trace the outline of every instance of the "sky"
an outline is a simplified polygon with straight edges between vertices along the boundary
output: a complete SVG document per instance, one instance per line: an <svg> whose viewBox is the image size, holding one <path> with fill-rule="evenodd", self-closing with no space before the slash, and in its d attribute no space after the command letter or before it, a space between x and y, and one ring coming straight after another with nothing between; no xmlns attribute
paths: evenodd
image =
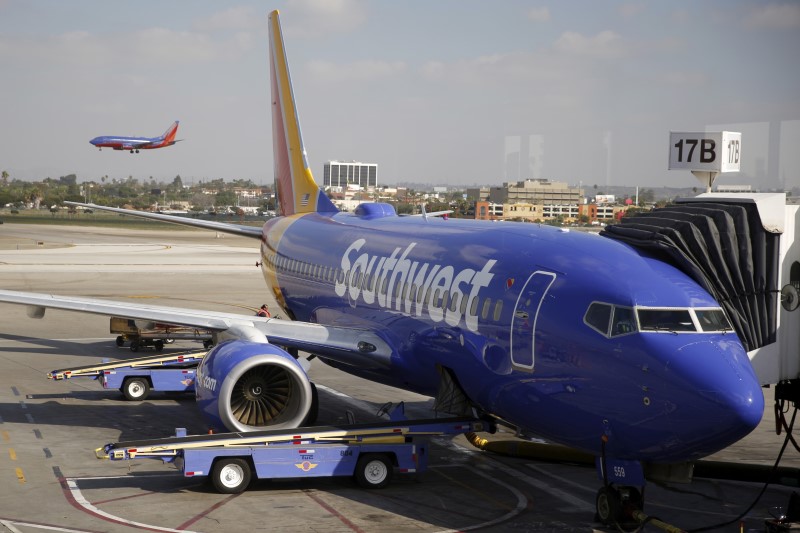
<svg viewBox="0 0 800 533"><path fill-rule="evenodd" d="M178 174L186 184L215 179L249 179L264 186L273 182L268 57L268 12L279 9L303 135L312 171L320 184L326 160L378 163L378 184L425 183L442 186L495 186L522 179L548 179L586 187L607 185L689 187L699 183L686 171L667 171L669 131L742 131L742 173L718 176L717 183L748 183L757 188L800 186L800 2L727 0L625 1L565 0L560 2L460 0L286 0L267 2L192 0L113 2L97 0L0 0L0 168L16 179L38 180L76 173L79 181L134 178L171 182ZM178 145L136 154L92 147L88 141L99 135L158 136L179 118Z"/></svg>

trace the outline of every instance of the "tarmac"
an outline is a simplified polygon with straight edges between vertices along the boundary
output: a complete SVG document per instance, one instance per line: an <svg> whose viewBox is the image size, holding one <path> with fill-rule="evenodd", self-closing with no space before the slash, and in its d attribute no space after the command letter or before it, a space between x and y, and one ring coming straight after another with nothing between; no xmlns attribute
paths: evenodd
<svg viewBox="0 0 800 533"><path fill-rule="evenodd" d="M601 483L593 467L582 463L499 455L475 449L463 438L433 440L429 470L422 474L397 474L387 489L365 491L348 478L257 481L242 495L221 495L200 478L184 478L172 465L153 460L116 461L98 460L93 450L109 442L171 436L179 426L196 435L206 431L191 394L153 392L145 402L126 402L119 391L107 391L92 379L47 380L46 372L71 366L144 355L116 345L107 317L51 310L41 319L29 319L23 306L0 304L0 531L23 532L236 531L415 532L456 531L608 531L594 520L596 492ZM251 314L269 299L259 268L257 241L204 231L155 231L15 224L7 222L0 227L0 289L119 299L146 300L153 304ZM771 389L765 389L766 411L761 425L747 438L699 463L690 484L647 484L644 513L686 531L764 531L765 520L781 514L799 483L800 453L788 442L780 462L776 483L764 485L787 437L776 434ZM430 418L432 399L349 376L314 360L309 373L320 390L320 425L379 420L378 410L388 401L405 403L408 416ZM203 348L198 342L178 341L166 347L163 353ZM485 437L520 442L509 432ZM660 531L654 520L643 527L644 531Z"/></svg>

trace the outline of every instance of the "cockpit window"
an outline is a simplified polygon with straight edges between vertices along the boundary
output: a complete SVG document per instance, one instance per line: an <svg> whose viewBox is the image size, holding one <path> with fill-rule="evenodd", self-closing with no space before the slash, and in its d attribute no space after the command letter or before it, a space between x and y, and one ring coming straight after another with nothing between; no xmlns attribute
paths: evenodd
<svg viewBox="0 0 800 533"><path fill-rule="evenodd" d="M615 336L633 333L637 331L633 309L628 307L614 306L613 321L611 332L611 336Z"/></svg>
<svg viewBox="0 0 800 533"><path fill-rule="evenodd" d="M639 332L662 332L677 333L695 332L709 333L734 331L722 308L634 308L593 301L583 317L586 324L606 337L614 337Z"/></svg>
<svg viewBox="0 0 800 533"><path fill-rule="evenodd" d="M637 310L640 327L642 331L661 331L676 332L697 331L688 309L640 309Z"/></svg>
<svg viewBox="0 0 800 533"><path fill-rule="evenodd" d="M696 309L695 313L702 331L706 332L721 331L731 331L732 328L722 309Z"/></svg>
<svg viewBox="0 0 800 533"><path fill-rule="evenodd" d="M610 319L611 321L611 314L612 306L608 304L598 303L592 303L584 316L584 322L588 325L604 335L608 334Z"/></svg>

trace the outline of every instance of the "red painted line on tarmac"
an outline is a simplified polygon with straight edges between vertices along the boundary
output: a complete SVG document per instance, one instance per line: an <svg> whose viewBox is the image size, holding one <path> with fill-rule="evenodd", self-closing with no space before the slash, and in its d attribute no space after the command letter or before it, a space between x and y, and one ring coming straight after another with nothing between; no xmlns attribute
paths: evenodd
<svg viewBox="0 0 800 533"><path fill-rule="evenodd" d="M72 491L68 484L67 479L59 475L57 478L66 499L72 506L79 510L103 521L129 526L151 531L163 531L163 529L159 529L146 527L139 527L133 526L129 522L112 518L96 512L83 506L75 499Z"/></svg>
<svg viewBox="0 0 800 533"><path fill-rule="evenodd" d="M94 506L85 501L86 505L83 504L76 498L75 493L70 485L70 481L77 487L74 480L71 480L63 476L59 467L55 466L53 469L55 475L62 489L62 491L68 503L78 510L103 521L131 527L135 529L160 532L171 531L176 531L174 529L148 525L115 517L94 508Z"/></svg>
<svg viewBox="0 0 800 533"><path fill-rule="evenodd" d="M142 497L146 496L157 495L161 496L164 493L157 493L152 491L149 491L138 494L132 495L102 500L93 501L92 504L97 505L124 500Z"/></svg>
<svg viewBox="0 0 800 533"><path fill-rule="evenodd" d="M199 519L203 518L215 510L219 508L241 495L241 493L237 494L234 494L210 507L205 511L196 515L192 518L177 527L178 530L182 530L187 528L199 520Z"/></svg>
<svg viewBox="0 0 800 533"><path fill-rule="evenodd" d="M314 494L310 491L304 490L304 493L327 511L337 517L341 522L347 526L353 531L359 533L367 533L343 515L336 510Z"/></svg>

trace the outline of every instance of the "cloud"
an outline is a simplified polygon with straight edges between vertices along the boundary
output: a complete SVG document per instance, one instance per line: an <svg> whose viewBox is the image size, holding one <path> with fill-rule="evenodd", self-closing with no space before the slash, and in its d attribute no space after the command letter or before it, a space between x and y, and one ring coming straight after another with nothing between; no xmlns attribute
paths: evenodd
<svg viewBox="0 0 800 533"><path fill-rule="evenodd" d="M616 58L624 56L625 52L621 36L610 30L605 30L592 37L587 37L576 32L565 32L556 40L553 46L555 51L571 55L595 57L596 58Z"/></svg>
<svg viewBox="0 0 800 533"><path fill-rule="evenodd" d="M546 22L550 20L550 14L549 7L542 7L532 8L527 12L527 16L529 20L536 22Z"/></svg>
<svg viewBox="0 0 800 533"><path fill-rule="evenodd" d="M206 32L236 30L245 30L260 29L266 26L266 12L256 11L254 7L250 6L238 6L214 14L208 17L198 19L193 22L192 26L195 30Z"/></svg>
<svg viewBox="0 0 800 533"><path fill-rule="evenodd" d="M632 18L643 12L645 9L645 5L641 3L627 3L621 5L618 9L618 13L624 18Z"/></svg>
<svg viewBox="0 0 800 533"><path fill-rule="evenodd" d="M284 25L284 31L286 36L315 36L336 33L347 33L359 27L366 22L366 12L363 0L288 0L285 11L287 24Z"/></svg>
<svg viewBox="0 0 800 533"><path fill-rule="evenodd" d="M775 3L757 7L752 10L745 19L745 26L752 28L779 29L787 29L800 28L800 3L774 4Z"/></svg>
<svg viewBox="0 0 800 533"><path fill-rule="evenodd" d="M408 68L404 62L391 62L371 60L363 60L343 65L325 61L313 61L308 64L307 68L311 75L320 82L330 83L349 82L361 82L392 77L402 73Z"/></svg>
<svg viewBox="0 0 800 533"><path fill-rule="evenodd" d="M0 63L7 64L74 67L95 68L124 60L130 64L159 66L192 63L201 63L238 57L253 48L254 40L251 35L241 32L224 39L215 39L204 33L185 31L176 31L160 27L153 27L129 33L105 34L93 34L83 31L68 32L42 39L16 36L0 36Z"/></svg>

